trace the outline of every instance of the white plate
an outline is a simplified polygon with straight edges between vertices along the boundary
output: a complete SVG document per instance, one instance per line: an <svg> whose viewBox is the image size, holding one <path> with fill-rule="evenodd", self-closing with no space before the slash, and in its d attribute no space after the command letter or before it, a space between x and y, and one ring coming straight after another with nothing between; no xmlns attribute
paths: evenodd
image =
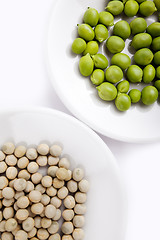
<svg viewBox="0 0 160 240"><path fill-rule="evenodd" d="M85 240L109 239L112 240L124 240L126 206L120 174L114 158L111 152L104 142L90 129L78 120L72 117L58 111L46 109L36 108L37 109L14 110L0 112L0 146L6 141L12 141L16 144L22 143L29 145L34 144L38 144L42 142L46 142L50 144L57 143L61 144L63 147L63 154L67 154L72 162L72 166L82 166L86 172L86 176L90 182L90 190L88 194L87 209L85 231L86 235Z"/></svg>
<svg viewBox="0 0 160 240"><path fill-rule="evenodd" d="M100 11L104 10L107 2L103 0L58 0L55 5L53 11L50 21L47 46L48 55L47 55L50 74L52 83L59 97L66 106L75 116L98 132L106 136L119 140L131 142L140 142L151 141L160 139L159 123L160 121L160 107L158 102L153 105L148 107L140 104L133 105L128 111L124 113L118 112L113 104L105 102L99 99L96 88L91 84L89 78L85 78L80 75L78 68L79 57L71 53L71 45L77 34L77 23L81 23L83 15L88 6L93 7ZM154 20L149 18L148 23L150 23ZM105 46L102 50L103 53L105 50ZM127 47L124 52L128 52Z"/></svg>

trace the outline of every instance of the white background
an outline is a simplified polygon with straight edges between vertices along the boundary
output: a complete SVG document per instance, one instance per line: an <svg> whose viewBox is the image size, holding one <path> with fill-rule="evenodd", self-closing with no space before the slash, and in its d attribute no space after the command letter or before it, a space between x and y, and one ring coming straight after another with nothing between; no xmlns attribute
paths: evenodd
<svg viewBox="0 0 160 240"><path fill-rule="evenodd" d="M46 42L49 19L54 5L54 0L0 0L0 109L8 108L13 108L19 106L39 106L50 107L71 114L65 107L56 95L48 77L46 63ZM160 142L156 143L140 144L130 144L117 141L101 136L113 153L121 170L128 198L128 225L126 231L126 240L152 240L160 240ZM65 19L64 26L65 27Z"/></svg>

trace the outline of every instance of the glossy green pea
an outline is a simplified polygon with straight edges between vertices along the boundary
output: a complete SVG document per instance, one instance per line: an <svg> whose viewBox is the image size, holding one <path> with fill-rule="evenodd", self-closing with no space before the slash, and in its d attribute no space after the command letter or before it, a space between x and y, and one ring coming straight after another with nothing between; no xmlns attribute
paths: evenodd
<svg viewBox="0 0 160 240"><path fill-rule="evenodd" d="M150 64L152 62L153 58L153 54L151 50L147 48L143 48L139 50L135 53L134 58L135 62L139 65L145 66L146 65Z"/></svg>
<svg viewBox="0 0 160 240"><path fill-rule="evenodd" d="M143 70L143 82L148 83L149 83L154 80L156 73L156 71L154 67L150 64L146 66Z"/></svg>
<svg viewBox="0 0 160 240"><path fill-rule="evenodd" d="M122 2L118 1L111 1L111 3L110 1L105 9L107 9L107 11L116 16L117 15L121 14L122 13L124 8L124 4Z"/></svg>
<svg viewBox="0 0 160 240"><path fill-rule="evenodd" d="M154 56L153 61L156 65L160 65L160 51L159 51L155 53Z"/></svg>
<svg viewBox="0 0 160 240"><path fill-rule="evenodd" d="M98 24L95 28L95 38L101 43L102 42L108 38L108 32L107 28L103 25L102 24Z"/></svg>
<svg viewBox="0 0 160 240"><path fill-rule="evenodd" d="M160 80L156 80L158 81L155 81L154 85L159 92L160 90Z"/></svg>
<svg viewBox="0 0 160 240"><path fill-rule="evenodd" d="M104 79L105 75L103 70L99 69L95 69L92 74L91 76L91 80L93 84L98 85L99 85L104 82Z"/></svg>
<svg viewBox="0 0 160 240"><path fill-rule="evenodd" d="M157 99L158 97L158 93L157 89L153 86L147 86L143 88L142 93L142 97L141 95L142 102L146 105L150 105L154 103Z"/></svg>
<svg viewBox="0 0 160 240"><path fill-rule="evenodd" d="M131 89L128 95L130 96L131 100L132 103L136 103L140 101L141 97L141 91L140 91L137 89Z"/></svg>
<svg viewBox="0 0 160 240"><path fill-rule="evenodd" d="M111 60L111 64L114 65L115 65L119 67L123 70L127 69L130 65L131 64L131 60L129 56L123 53L118 53L114 55L113 56Z"/></svg>
<svg viewBox="0 0 160 240"><path fill-rule="evenodd" d="M148 16L152 15L155 11L157 11L156 7L154 3L155 2L150 1L146 1L142 3L141 2L139 10L142 15L147 17Z"/></svg>
<svg viewBox="0 0 160 240"><path fill-rule="evenodd" d="M129 25L127 21L122 20L118 22L114 25L113 32L113 34L122 38L125 39L129 38L130 34L131 34L131 30Z"/></svg>
<svg viewBox="0 0 160 240"><path fill-rule="evenodd" d="M122 68L120 68L117 66L114 65L110 66L110 67L106 69L106 74L105 72L106 76L106 80L111 83L116 83L120 81L123 77L123 73L121 69Z"/></svg>
<svg viewBox="0 0 160 240"><path fill-rule="evenodd" d="M81 38L77 38L73 41L72 46L72 51L76 54L81 54L86 48L86 42Z"/></svg>
<svg viewBox="0 0 160 240"><path fill-rule="evenodd" d="M86 24L81 24L79 25L78 26L78 33L80 37L87 41L89 41L93 40L95 35L93 30L90 25Z"/></svg>
<svg viewBox="0 0 160 240"><path fill-rule="evenodd" d="M124 49L125 45L125 43L123 39L117 36L112 36L108 38L106 44L107 49L112 53L115 54L115 53L119 53Z"/></svg>
<svg viewBox="0 0 160 240"><path fill-rule="evenodd" d="M130 25L131 31L133 35L140 33L143 33L147 28L147 23L145 19L140 17L138 17L131 21Z"/></svg>
<svg viewBox="0 0 160 240"><path fill-rule="evenodd" d="M118 110L124 112L122 111L126 111L130 108L131 104L131 100L130 97L126 94L124 93L120 93L115 100L115 104Z"/></svg>
<svg viewBox="0 0 160 240"><path fill-rule="evenodd" d="M117 88L118 92L123 93L127 93L129 90L129 86L130 88L129 82L126 80L121 81L119 84L118 82Z"/></svg>
<svg viewBox="0 0 160 240"><path fill-rule="evenodd" d="M151 24L147 27L147 32L153 37L155 38L156 37L160 36L160 23L159 22L155 22Z"/></svg>
<svg viewBox="0 0 160 240"><path fill-rule="evenodd" d="M89 54L86 55L80 58L79 64L79 68L80 72L83 76L88 76L92 74L94 66L94 63L92 59Z"/></svg>
<svg viewBox="0 0 160 240"><path fill-rule="evenodd" d="M158 11L160 11L160 1L158 0L153 0Z"/></svg>
<svg viewBox="0 0 160 240"><path fill-rule="evenodd" d="M160 79L160 67L159 65L156 69L156 77Z"/></svg>
<svg viewBox="0 0 160 240"><path fill-rule="evenodd" d="M153 51L159 51L160 49L160 37L156 37L158 38L154 38L152 42L152 46L151 46Z"/></svg>
<svg viewBox="0 0 160 240"><path fill-rule="evenodd" d="M132 0L128 0L130 1L127 1L124 8L124 12L128 17L132 17L136 15L139 9L139 5L136 1Z"/></svg>
<svg viewBox="0 0 160 240"><path fill-rule="evenodd" d="M84 49L83 55L86 55L88 53L91 55L93 55L97 53L99 49L98 43L95 41L91 41L87 43L86 46L85 51Z"/></svg>
<svg viewBox="0 0 160 240"><path fill-rule="evenodd" d="M133 37L133 39L131 45L137 50L142 48L146 48L150 46L152 42L152 37L147 33L140 33L136 35Z"/></svg>
<svg viewBox="0 0 160 240"><path fill-rule="evenodd" d="M139 66L135 65L132 65L128 68L127 73L127 77L130 82L137 83L142 81L143 72L141 68Z"/></svg>
<svg viewBox="0 0 160 240"><path fill-rule="evenodd" d="M114 18L112 14L108 12L103 11L99 13L99 23L105 25L106 27L111 26L115 25L114 24Z"/></svg>
<svg viewBox="0 0 160 240"><path fill-rule="evenodd" d="M93 55L92 57L94 64L96 68L104 69L107 68L108 64L108 60L107 59L104 55L99 53L100 54Z"/></svg>
<svg viewBox="0 0 160 240"><path fill-rule="evenodd" d="M139 4L145 1L148 1L146 0L136 0Z"/></svg>
<svg viewBox="0 0 160 240"><path fill-rule="evenodd" d="M99 15L97 10L93 8L88 8L84 14L83 19L84 23L88 24L93 27L97 25L99 19Z"/></svg>
<svg viewBox="0 0 160 240"><path fill-rule="evenodd" d="M116 87L113 84L105 82L103 83L99 86L97 88L99 97L104 100L107 101L111 101L115 99L117 95L117 91Z"/></svg>

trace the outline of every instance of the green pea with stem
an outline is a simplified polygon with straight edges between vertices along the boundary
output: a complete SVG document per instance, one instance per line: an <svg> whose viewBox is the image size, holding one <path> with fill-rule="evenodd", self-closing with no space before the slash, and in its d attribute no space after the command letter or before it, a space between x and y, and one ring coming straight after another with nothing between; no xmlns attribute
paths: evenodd
<svg viewBox="0 0 160 240"><path fill-rule="evenodd" d="M144 66L150 64L152 62L153 58L153 54L151 50L147 48L143 48L139 50L135 53L134 57L134 61L135 59L136 64Z"/></svg>
<svg viewBox="0 0 160 240"><path fill-rule="evenodd" d="M129 93L128 94L130 97L132 103L138 103L140 101L141 97L141 91L137 89L131 89Z"/></svg>
<svg viewBox="0 0 160 240"><path fill-rule="evenodd" d="M81 54L86 48L86 42L81 38L77 38L73 41L72 46L72 51L76 54Z"/></svg>
<svg viewBox="0 0 160 240"><path fill-rule="evenodd" d="M137 83L142 81L143 74L143 70L138 66L136 65L133 65L129 66L129 67L127 71L127 77L129 81L133 83Z"/></svg>
<svg viewBox="0 0 160 240"><path fill-rule="evenodd" d="M129 38L129 37L131 33L130 25L129 25L127 21L122 20L118 22L114 25L113 32L113 34L122 38L125 39Z"/></svg>
<svg viewBox="0 0 160 240"><path fill-rule="evenodd" d="M101 69L95 69L92 74L90 78L92 83L96 85L99 85L104 82L105 75L103 70Z"/></svg>
<svg viewBox="0 0 160 240"><path fill-rule="evenodd" d="M119 82L116 87L117 87L118 92L123 93L127 93L129 90L130 85L128 81L126 80L122 80L124 81Z"/></svg>
<svg viewBox="0 0 160 240"><path fill-rule="evenodd" d="M99 97L103 100L107 101L111 101L115 99L117 95L117 91L116 87L112 84L107 82L102 83L100 86L97 87Z"/></svg>
<svg viewBox="0 0 160 240"><path fill-rule="evenodd" d="M84 76L90 76L92 74L94 67L94 63L92 59L89 54L84 55L86 56L81 57L79 63L79 67L80 73Z"/></svg>
<svg viewBox="0 0 160 240"><path fill-rule="evenodd" d="M97 25L99 19L99 15L97 10L95 8L91 8L89 7L84 14L83 19L84 23L88 24L93 27Z"/></svg>
<svg viewBox="0 0 160 240"><path fill-rule="evenodd" d="M126 111L130 108L131 104L131 100L129 96L128 95L124 93L120 93L120 95L119 93L115 100L115 104L118 110L122 112Z"/></svg>
<svg viewBox="0 0 160 240"><path fill-rule="evenodd" d="M134 0L130 0L128 1L127 1L124 8L124 12L126 16L131 17L135 16L137 13L139 9L139 4Z"/></svg>
<svg viewBox="0 0 160 240"><path fill-rule="evenodd" d="M114 24L114 17L111 13L104 11L103 11L99 13L99 23L105 25L107 27L115 25Z"/></svg>
<svg viewBox="0 0 160 240"><path fill-rule="evenodd" d="M131 31L133 35L140 33L143 33L147 28L147 23L145 19L140 17L133 19L130 23L130 25Z"/></svg>
<svg viewBox="0 0 160 240"><path fill-rule="evenodd" d="M121 69L122 68L120 68L117 66L114 65L110 66L110 67L106 69L106 74L105 72L106 78L106 80L109 82L114 84L115 83L119 82L123 77L123 73Z"/></svg>
<svg viewBox="0 0 160 240"><path fill-rule="evenodd" d="M98 24L95 28L94 32L95 30L95 37L100 43L107 39L108 37L108 31L106 27L102 24Z"/></svg>
<svg viewBox="0 0 160 240"><path fill-rule="evenodd" d="M107 68L108 64L108 61L106 57L102 54L99 53L92 56L92 57L94 64L96 68L104 69Z"/></svg>
<svg viewBox="0 0 160 240"><path fill-rule="evenodd" d="M153 86L147 86L145 87L144 87L141 94L142 94L141 98L143 103L146 105L150 105L152 104L157 100L158 96L158 90Z"/></svg>
<svg viewBox="0 0 160 240"><path fill-rule="evenodd" d="M89 41L93 40L95 35L93 30L91 26L87 24L78 24L78 33L80 37L87 41Z"/></svg>
<svg viewBox="0 0 160 240"><path fill-rule="evenodd" d="M144 16L147 16L145 17L152 15L156 10L157 12L157 9L154 3L155 2L149 1L144 1L144 2L140 4L139 12Z"/></svg>
<svg viewBox="0 0 160 240"><path fill-rule="evenodd" d="M152 82L154 80L156 73L156 72L155 68L150 64L146 66L143 70L143 82L148 83Z"/></svg>
<svg viewBox="0 0 160 240"><path fill-rule="evenodd" d="M86 55L88 53L91 55L95 55L98 51L99 50L99 46L97 42L98 41L89 41L86 45L86 47L83 53L83 55Z"/></svg>
<svg viewBox="0 0 160 240"><path fill-rule="evenodd" d="M109 2L106 8L105 9L112 14L116 16L117 15L121 14L122 13L124 8L124 4L120 1L114 0L116 1L113 1Z"/></svg>

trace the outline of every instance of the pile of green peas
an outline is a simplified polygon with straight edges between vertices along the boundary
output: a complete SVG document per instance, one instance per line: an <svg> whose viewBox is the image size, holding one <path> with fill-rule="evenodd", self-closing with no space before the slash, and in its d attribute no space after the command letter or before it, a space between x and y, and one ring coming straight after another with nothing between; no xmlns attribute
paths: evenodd
<svg viewBox="0 0 160 240"><path fill-rule="evenodd" d="M81 74L86 77L90 77L91 82L95 85L100 98L105 101L115 101L115 105L119 111L125 111L129 109L132 103L137 103L141 100L144 105L151 105L157 100L160 89L160 22L154 22L148 26L145 18L160 11L160 0L149 1L147 0L111 0L108 4L104 11L99 13L95 8L88 8L84 14L82 24L78 24L78 33L79 37L74 40L72 44L72 51L76 54L82 54L79 63L79 69ZM132 66L130 56L122 52L125 47L125 40L131 36L133 37L131 44L131 47L135 49L134 59L134 63ZM110 60L111 64L109 67L108 59L103 54L99 53L99 45L105 41L106 49L113 55ZM123 13L128 17L133 17L139 14L141 14L129 23L123 19L114 24L114 17ZM141 91L135 88L130 90L130 83L136 84L141 82L148 84ZM113 25L113 35L109 37L108 29ZM124 76L126 76L126 80L124 80Z"/></svg>

